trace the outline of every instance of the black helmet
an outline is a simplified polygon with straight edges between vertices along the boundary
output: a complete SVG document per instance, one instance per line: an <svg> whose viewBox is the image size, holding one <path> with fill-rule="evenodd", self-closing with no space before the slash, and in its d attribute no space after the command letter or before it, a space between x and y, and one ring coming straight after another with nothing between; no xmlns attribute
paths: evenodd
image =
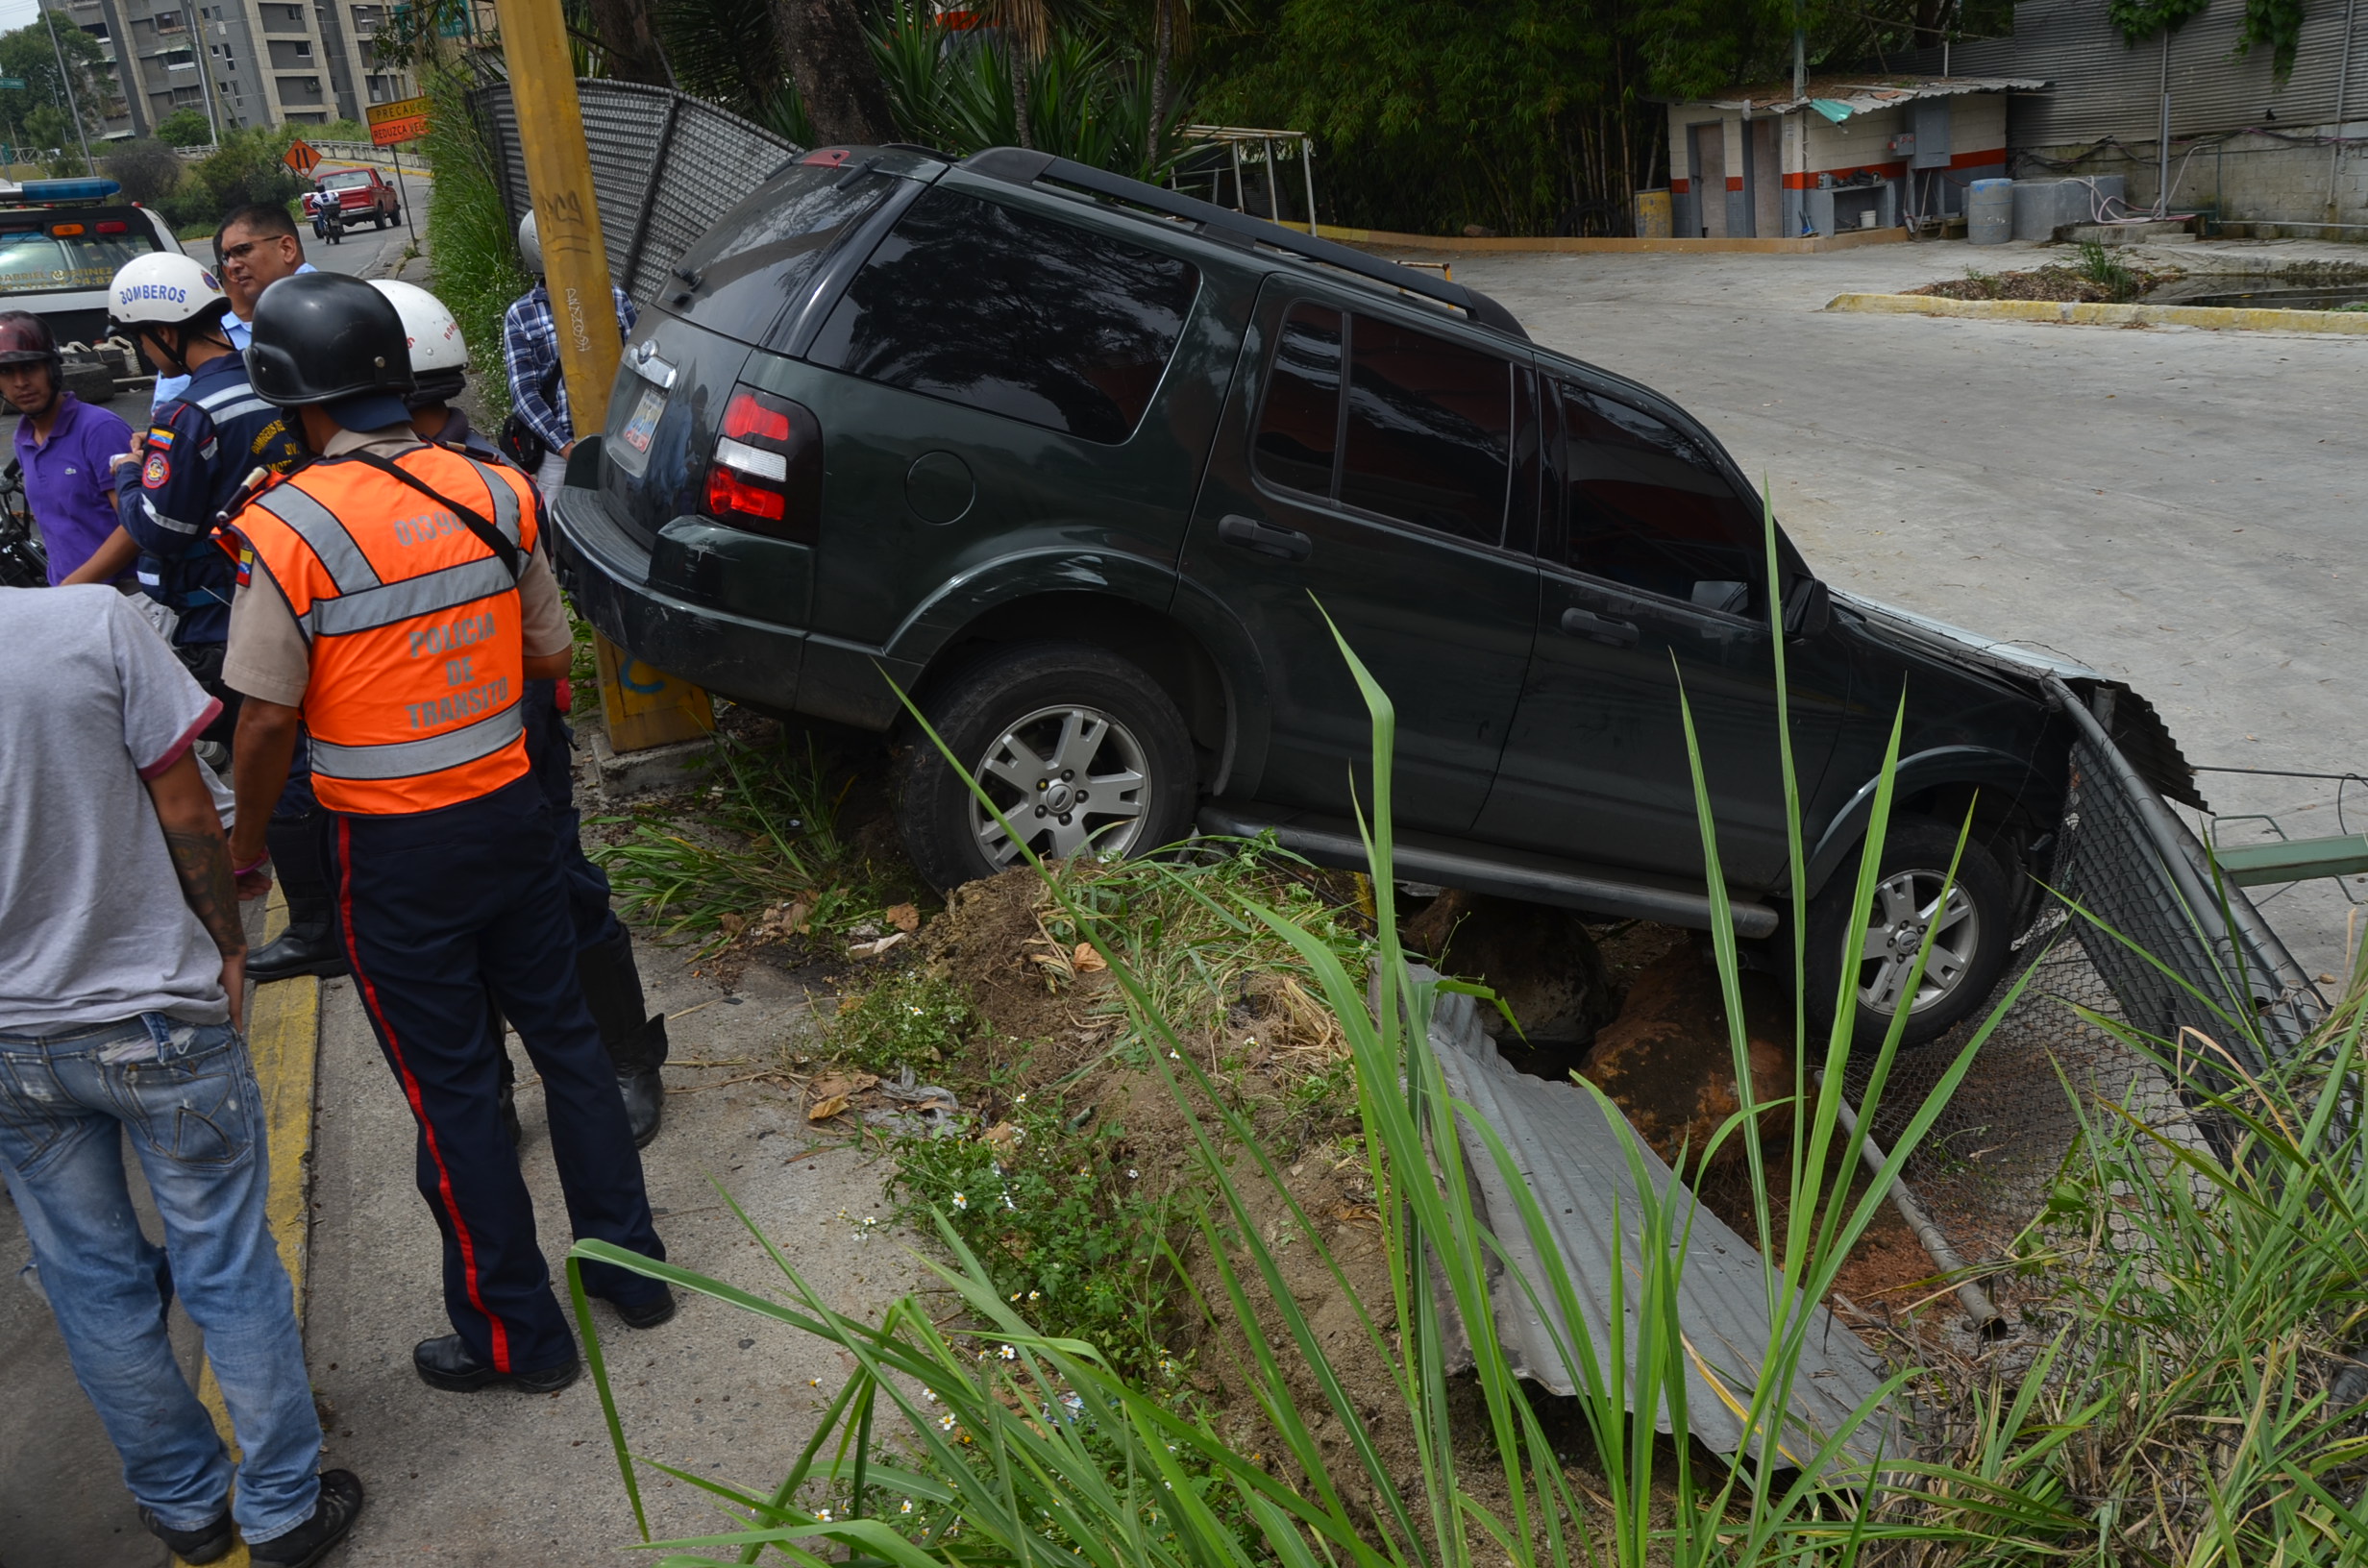
<svg viewBox="0 0 2368 1568"><path fill-rule="evenodd" d="M0 311L0 365L45 363L55 368L61 363L61 356L51 329L42 318L23 310Z"/></svg>
<svg viewBox="0 0 2368 1568"><path fill-rule="evenodd" d="M257 395L282 407L341 404L349 400L400 399L415 386L405 328L392 303L362 280L343 274L318 272L290 275L268 285L257 302L245 364Z"/></svg>

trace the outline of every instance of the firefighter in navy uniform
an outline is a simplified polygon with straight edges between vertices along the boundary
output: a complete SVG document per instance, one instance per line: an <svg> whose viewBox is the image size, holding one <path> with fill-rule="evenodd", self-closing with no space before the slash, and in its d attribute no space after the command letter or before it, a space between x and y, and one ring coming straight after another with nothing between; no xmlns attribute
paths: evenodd
<svg viewBox="0 0 2368 1568"><path fill-rule="evenodd" d="M181 615L175 649L204 686L225 703L225 715L208 739L229 741L240 698L220 680L234 570L226 552L210 545L217 523L257 470L284 474L306 455L298 427L289 414L255 395L245 365L222 323L230 302L215 279L191 257L160 254L139 257L119 270L111 287L111 315L117 329L133 336L159 376L186 377L186 385L157 409L118 487L120 522L142 551L138 571L142 586ZM248 975L259 984L301 974L340 975L346 968L334 940L325 877L326 820L309 794L304 749L300 746L292 761L290 784L273 811L270 836L287 899L288 922L282 935L250 955Z"/></svg>
<svg viewBox="0 0 2368 1568"><path fill-rule="evenodd" d="M659 1070L669 1055L665 1016L649 1014L629 933L612 912L610 882L582 853L574 792L573 736L568 722L567 681L530 681L526 691L529 760L555 817L558 862L576 932L579 977L614 1069L637 1147L647 1145L658 1131L665 1097ZM380 280L371 283L394 305L406 330L416 385L406 401L421 437L480 460L507 465L507 460L448 403L464 389L469 348L452 312L430 291L401 281Z"/></svg>
<svg viewBox="0 0 2368 1568"><path fill-rule="evenodd" d="M305 454L289 417L254 395L243 363L221 325L230 302L216 280L195 259L179 254L150 253L119 268L110 286L110 323L134 341L157 374L189 379L178 397L153 411L153 424L117 463L117 519L140 551L136 572L142 588L180 617L172 637L176 652L204 687L224 702L224 713L203 739L228 741L239 699L220 679L234 577L233 562L211 543L216 520L256 468L284 472Z"/></svg>
<svg viewBox="0 0 2368 1568"><path fill-rule="evenodd" d="M553 843L554 816L529 766L522 698L526 682L565 673L571 635L540 537L539 501L523 476L417 440L402 398L414 384L401 319L384 298L357 278L318 273L282 279L259 297L247 359L259 394L298 416L314 460L261 487L231 521L250 575L234 606L225 676L245 695L234 750L238 814L231 856L242 872L265 861L262 822L279 793L299 727L310 737L313 790L333 821L331 863L338 931L366 1015L418 1124L417 1183L443 1235L445 1303L455 1332L417 1344L414 1369L432 1387L461 1391L501 1384L552 1392L577 1378L579 1350L552 1287L525 1183L497 1108L502 1044L487 1026L488 991L513 1024L542 1079L553 1154L575 1235L662 1259L623 1103L577 979L574 933ZM635 1329L667 1321L675 1304L664 1285L613 1265L587 1264L584 1283Z"/></svg>

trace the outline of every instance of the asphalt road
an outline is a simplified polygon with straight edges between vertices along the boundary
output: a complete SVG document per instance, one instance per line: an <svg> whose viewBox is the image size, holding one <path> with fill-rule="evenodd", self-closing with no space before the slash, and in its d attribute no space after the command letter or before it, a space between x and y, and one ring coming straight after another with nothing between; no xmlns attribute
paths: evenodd
<svg viewBox="0 0 2368 1568"><path fill-rule="evenodd" d="M1576 255L1456 257L1453 275L1506 303L1539 341L1655 386L1704 419L1751 476L1770 480L1778 516L1813 568L1839 587L2007 639L2051 649L2129 681L2157 706L2195 764L2322 772L2368 772L2356 672L2367 576L2356 557L2368 480L2359 461L2359 391L2368 341L2357 337L2105 328L1825 312L1836 293L1894 290L1981 268L1991 273L2064 259L2060 250L1937 244L1878 246L1819 256ZM2365 880L2347 889L2324 881L2256 894L2312 974L2335 971ZM2290 838L2337 833L2335 784L2208 772L2203 790L2222 814L2272 813ZM2368 262L2363 247L2273 242L2164 247L2159 265L2260 266L2307 257ZM2368 793L2355 784L2341 804L2345 829L2360 832ZM2228 843L2264 836L2261 823L2227 822Z"/></svg>

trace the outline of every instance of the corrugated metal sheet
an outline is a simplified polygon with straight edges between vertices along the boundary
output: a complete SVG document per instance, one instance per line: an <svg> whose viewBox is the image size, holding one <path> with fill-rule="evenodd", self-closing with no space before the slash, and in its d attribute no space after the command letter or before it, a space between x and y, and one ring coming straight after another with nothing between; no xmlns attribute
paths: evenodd
<svg viewBox="0 0 2368 1568"><path fill-rule="evenodd" d="M725 212L802 148L711 104L667 89L602 80L580 80L578 85L607 257L613 280L641 306L655 298L676 259ZM470 101L494 151L513 224L529 209L528 186L508 86L499 84L477 90Z"/></svg>
<svg viewBox="0 0 2368 1568"><path fill-rule="evenodd" d="M1482 1030L1471 997L1441 992L1429 1033L1451 1095L1467 1105L1504 1140L1555 1237L1558 1266L1569 1271L1592 1343L1610 1345L1614 1237L1633 1271L1641 1209L1621 1138L1597 1101L1577 1087L1518 1074L1506 1064ZM1693 1199L1647 1147L1640 1152L1657 1197L1690 1208L1674 1225L1690 1229L1677 1309L1690 1360L1686 1395L1690 1429L1715 1452L1734 1453L1744 1444L1743 1424L1770 1335L1763 1259L1752 1246ZM1532 1289L1501 1276L1490 1282L1497 1329L1518 1374L1566 1396L1576 1385L1558 1347L1559 1316L1542 1260L1531 1245L1510 1188L1483 1141L1466 1130L1463 1149L1483 1218ZM1822 1306L1812 1308L1805 1348L1792 1388L1792 1423L1779 1443L1803 1461L1876 1395L1884 1377L1873 1356ZM1847 1445L1861 1470L1903 1451L1891 1411L1879 1408ZM1640 1302L1640 1284L1631 1273L1620 1309L1632 1318ZM1531 1297L1557 1313L1558 1329L1549 1329ZM1672 1428L1666 1405L1655 1414L1660 1431Z"/></svg>
<svg viewBox="0 0 2368 1568"><path fill-rule="evenodd" d="M2028 0L2015 8L2013 38L1958 45L1951 50L1950 68L2043 79L2052 85L2043 92L2018 93L2010 101L2010 143L2018 149L2084 142L2109 135L2151 142L2158 136L2162 45L2153 40L2131 48L2108 17L2105 0ZM2282 86L2275 82L2269 49L2237 55L2244 0L2211 0L2209 7L2170 36L2169 55L2175 139L2256 127L2298 130L2335 121L2337 81L2347 44L2351 55L2348 118L2368 121L2368 8L2362 8L2347 41L2343 0L2325 0L2305 10L2294 70ZM1937 69L1938 51L1926 49L1912 57L1913 69Z"/></svg>
<svg viewBox="0 0 2368 1568"><path fill-rule="evenodd" d="M1917 100L2041 88L2047 84L2035 79L1988 76L1861 73L1813 78L1807 84L1807 94L1795 98L1788 86L1747 90L1699 102L1723 110L1747 110L1753 113L1788 114L1807 109L1815 102L1838 103L1855 115ZM1690 103L1679 105L1680 110L1694 107Z"/></svg>

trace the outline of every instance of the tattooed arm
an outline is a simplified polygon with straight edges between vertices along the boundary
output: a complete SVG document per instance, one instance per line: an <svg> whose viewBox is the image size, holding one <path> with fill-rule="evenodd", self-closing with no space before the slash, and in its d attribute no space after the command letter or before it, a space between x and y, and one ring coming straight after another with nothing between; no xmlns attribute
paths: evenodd
<svg viewBox="0 0 2368 1568"><path fill-rule="evenodd" d="M200 775L194 755L186 753L147 784L186 903L217 944L223 958L222 981L234 1025L243 1027L244 985L247 949L228 845L210 795Z"/></svg>

